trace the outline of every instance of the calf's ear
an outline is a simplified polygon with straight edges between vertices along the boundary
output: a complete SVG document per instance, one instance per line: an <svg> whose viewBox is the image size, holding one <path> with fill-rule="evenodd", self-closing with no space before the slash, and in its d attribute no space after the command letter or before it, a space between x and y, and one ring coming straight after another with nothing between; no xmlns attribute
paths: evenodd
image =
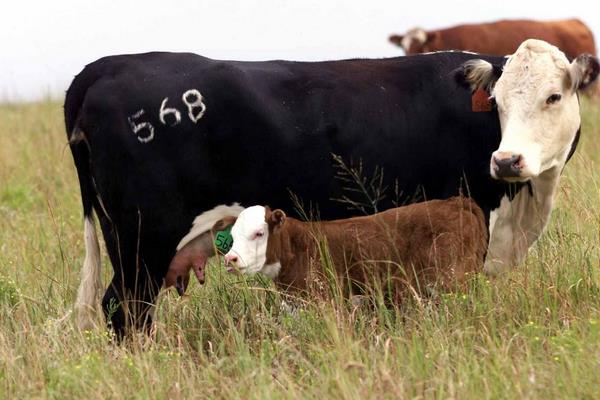
<svg viewBox="0 0 600 400"><path fill-rule="evenodd" d="M277 209L273 211L272 211L269 217L269 225L273 226L275 228L282 226L285 222L286 218L286 214L281 209Z"/></svg>
<svg viewBox="0 0 600 400"><path fill-rule="evenodd" d="M596 80L600 71L600 64L597 58L589 54L581 54L570 65L569 75L571 86L573 90L583 90Z"/></svg>
<svg viewBox="0 0 600 400"><path fill-rule="evenodd" d="M238 217L228 216L219 220L214 224L212 228L212 232L217 232L222 230L226 228L226 227L235 223Z"/></svg>
<svg viewBox="0 0 600 400"><path fill-rule="evenodd" d="M490 94L496 82L502 74L502 66L491 64L490 62L480 59L473 59L464 63L456 70L454 76L456 81L460 86L467 87L473 92L479 89L483 89Z"/></svg>

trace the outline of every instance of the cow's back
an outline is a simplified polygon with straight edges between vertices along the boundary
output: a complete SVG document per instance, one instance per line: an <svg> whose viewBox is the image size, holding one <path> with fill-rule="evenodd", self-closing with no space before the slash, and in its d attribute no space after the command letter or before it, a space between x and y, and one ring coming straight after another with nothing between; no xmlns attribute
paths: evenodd
<svg viewBox="0 0 600 400"><path fill-rule="evenodd" d="M392 284L396 294L403 294L411 286L417 290L430 286L438 286L448 289L463 283L470 274L482 273L488 236L483 212L472 199L459 196L444 200L433 200L391 209L374 215L314 224L309 229L316 240L326 236L328 253L341 278L348 277L360 286L373 287L373 283L385 288L385 282Z"/></svg>
<svg viewBox="0 0 600 400"><path fill-rule="evenodd" d="M584 53L596 54L596 49L592 32L584 23L577 19L555 21L511 20L502 20L489 23L460 25L455 27L438 30L439 34L428 46L435 51L453 49L471 51L501 56L514 53L520 44L524 41L531 38L543 40L555 45L565 52L569 59L573 59L577 56Z"/></svg>
<svg viewBox="0 0 600 400"><path fill-rule="evenodd" d="M482 209L471 199L459 196L444 200L433 200L386 211L381 216L386 222L386 226L396 226L397 253L390 253L398 258L405 268L411 269L412 278L417 280L412 283L421 288L427 285L440 285L447 289L464 282L468 275L482 272L488 241L488 234Z"/></svg>

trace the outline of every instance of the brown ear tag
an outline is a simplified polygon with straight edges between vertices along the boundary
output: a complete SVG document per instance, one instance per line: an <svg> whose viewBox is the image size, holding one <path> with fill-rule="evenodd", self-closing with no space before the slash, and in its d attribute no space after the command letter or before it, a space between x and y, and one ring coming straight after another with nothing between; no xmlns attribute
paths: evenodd
<svg viewBox="0 0 600 400"><path fill-rule="evenodd" d="M485 90L480 88L473 93L472 98L472 112L488 112L492 111L492 104L489 97L489 93Z"/></svg>

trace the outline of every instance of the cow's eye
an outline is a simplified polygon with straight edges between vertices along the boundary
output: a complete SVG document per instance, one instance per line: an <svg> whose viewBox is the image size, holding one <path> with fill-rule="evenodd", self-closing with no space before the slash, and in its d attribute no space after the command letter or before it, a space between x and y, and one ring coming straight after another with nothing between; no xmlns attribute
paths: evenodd
<svg viewBox="0 0 600 400"><path fill-rule="evenodd" d="M554 104L560 101L562 97L561 94L553 94L547 98L546 103L547 104Z"/></svg>
<svg viewBox="0 0 600 400"><path fill-rule="evenodd" d="M259 231L255 233L255 238L263 237L264 233L265 232Z"/></svg>

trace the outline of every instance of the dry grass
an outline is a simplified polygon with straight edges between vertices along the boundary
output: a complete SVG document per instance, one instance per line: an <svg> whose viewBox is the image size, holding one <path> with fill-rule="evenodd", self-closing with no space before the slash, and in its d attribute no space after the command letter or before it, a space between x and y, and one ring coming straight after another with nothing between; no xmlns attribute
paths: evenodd
<svg viewBox="0 0 600 400"><path fill-rule="evenodd" d="M600 108L585 104L582 145L565 171L558 203L548 230L521 268L491 283L484 277L474 277L470 292L445 295L440 305L412 303L399 312L382 307L355 309L338 299L331 303L310 304L294 317L279 312L280 296L266 282L237 280L212 267L205 287L192 286L189 298L180 300L171 292L160 301L155 340L140 337L123 347L112 344L106 331L77 332L68 313L74 300L84 253L79 189L65 137L60 104L0 105L0 398L297 398L301 397L324 398L595 398L600 382ZM105 282L109 277L109 265L105 256Z"/></svg>

